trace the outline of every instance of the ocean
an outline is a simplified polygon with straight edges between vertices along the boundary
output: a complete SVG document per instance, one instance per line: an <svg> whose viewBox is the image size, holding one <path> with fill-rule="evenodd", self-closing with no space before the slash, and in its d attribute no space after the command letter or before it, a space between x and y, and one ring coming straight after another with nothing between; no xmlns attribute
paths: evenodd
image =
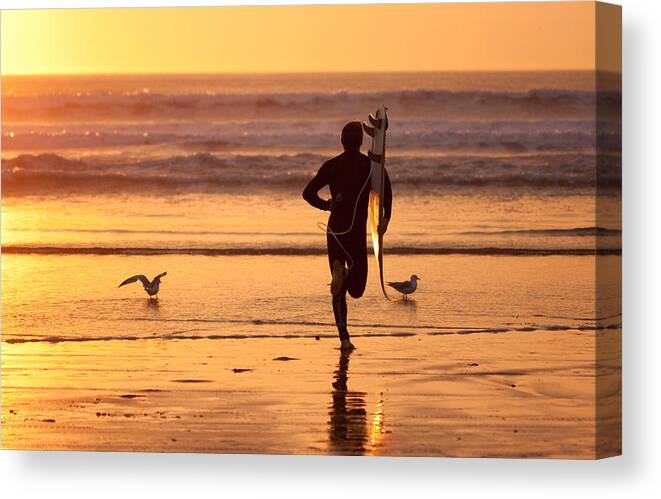
<svg viewBox="0 0 661 499"><path fill-rule="evenodd" d="M120 252L125 248L235 251L320 252L325 241L313 221L324 217L301 202L299 193L323 162L340 152L339 132L346 121L363 119L380 104L388 105L390 124L386 164L395 190L394 222L385 247L392 252L451 251L458 248L568 251L593 249L597 233L607 248L619 249L618 202L611 210L608 195L600 217L603 227L596 225L593 200L598 178L604 194L617 193L620 183L620 93L615 89L601 91L602 112L597 138L595 76L588 72L502 73L187 75L4 77L2 146L3 244L7 252L35 246L48 248L99 247ZM600 145L599 170L595 165L597 139Z"/></svg>

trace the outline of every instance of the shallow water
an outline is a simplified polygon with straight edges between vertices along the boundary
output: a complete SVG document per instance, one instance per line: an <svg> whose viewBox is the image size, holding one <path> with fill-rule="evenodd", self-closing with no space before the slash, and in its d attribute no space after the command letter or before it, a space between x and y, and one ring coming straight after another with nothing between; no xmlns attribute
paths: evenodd
<svg viewBox="0 0 661 499"><path fill-rule="evenodd" d="M2 255L3 296L3 342L110 339L127 340L160 338L263 339L282 336L297 338L335 337L325 256L156 256ZM432 335L446 333L495 333L515 330L538 331L578 329L593 330L597 326L595 307L595 256L563 256L529 257L443 255L397 255L386 258L386 274L403 278L414 272L422 278L417 292L406 303L394 292L390 303L381 294L377 277L372 271L364 298L349 301L349 324L354 335ZM155 274L166 271L158 301L149 300L139 284L116 288L126 277L136 273ZM605 257L603 261L619 262L619 256ZM621 319L615 316L609 323L617 324ZM604 295L604 301L618 297Z"/></svg>
<svg viewBox="0 0 661 499"><path fill-rule="evenodd" d="M170 195L154 197L110 195L57 197L47 196L11 197L4 200L2 215L2 239L5 252L37 248L53 253L56 249L103 248L109 253L124 253L126 249L165 250L183 252L194 249L225 250L248 254L293 252L317 254L325 249L325 235L316 223L327 220L327 214L309 207L298 194L266 192ZM605 195L601 202L600 226L596 228L594 196L586 194L520 193L509 190L470 193L452 192L400 192L394 187L393 217L385 243L385 251L392 253L439 252L463 249L491 253L500 249L512 251L544 250L550 254L593 251L599 236L601 249L621 250L619 198ZM406 276L387 274L390 279L397 280Z"/></svg>

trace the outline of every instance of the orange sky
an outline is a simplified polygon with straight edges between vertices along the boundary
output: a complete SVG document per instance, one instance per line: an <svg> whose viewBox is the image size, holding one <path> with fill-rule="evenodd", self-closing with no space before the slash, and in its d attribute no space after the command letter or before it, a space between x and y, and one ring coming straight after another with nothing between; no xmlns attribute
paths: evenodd
<svg viewBox="0 0 661 499"><path fill-rule="evenodd" d="M75 73L225 72L472 70L594 69L595 5L591 2L563 2L559 3L531 3L254 7L39 10L2 12L2 73ZM614 57L608 69L618 69L619 58Z"/></svg>

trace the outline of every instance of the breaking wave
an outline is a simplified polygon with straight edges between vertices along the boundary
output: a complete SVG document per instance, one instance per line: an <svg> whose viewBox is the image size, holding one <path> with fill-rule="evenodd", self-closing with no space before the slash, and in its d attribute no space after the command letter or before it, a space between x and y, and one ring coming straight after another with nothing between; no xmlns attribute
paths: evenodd
<svg viewBox="0 0 661 499"><path fill-rule="evenodd" d="M216 192L250 186L254 189L302 189L323 162L328 159L328 155L310 153L302 154L235 154L217 155L206 153L173 156L161 159L145 159L133 161L120 161L111 158L69 159L54 153L36 155L24 154L2 161L2 187L4 195L69 192ZM402 187L430 186L463 187L514 187L591 188L598 182L600 187L619 187L621 180L619 157L603 155L595 171L595 156L588 153L540 153L522 155L498 156L464 154L448 155L412 155L390 156L388 167L392 182Z"/></svg>

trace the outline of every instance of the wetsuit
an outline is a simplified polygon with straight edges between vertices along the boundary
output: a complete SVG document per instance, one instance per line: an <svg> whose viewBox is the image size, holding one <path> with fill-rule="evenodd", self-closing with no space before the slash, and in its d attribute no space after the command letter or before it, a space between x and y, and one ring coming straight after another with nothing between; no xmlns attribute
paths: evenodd
<svg viewBox="0 0 661 499"><path fill-rule="evenodd" d="M354 298L361 297L366 286L368 267L367 261L366 226L370 186L368 178L371 172L369 157L357 151L346 151L323 164L316 175L305 188L303 196L306 201L318 209L331 211L328 223L329 230L336 233L340 244L332 234L327 234L328 259L331 270L334 261L338 260L347 266L348 274L344 281L342 291L333 297L333 308L340 339L349 339L346 323L347 312L346 299L346 291ZM386 172L384 195L384 215L388 220L391 216L392 194L390 181ZM319 197L318 191L329 185L332 200L324 200Z"/></svg>

